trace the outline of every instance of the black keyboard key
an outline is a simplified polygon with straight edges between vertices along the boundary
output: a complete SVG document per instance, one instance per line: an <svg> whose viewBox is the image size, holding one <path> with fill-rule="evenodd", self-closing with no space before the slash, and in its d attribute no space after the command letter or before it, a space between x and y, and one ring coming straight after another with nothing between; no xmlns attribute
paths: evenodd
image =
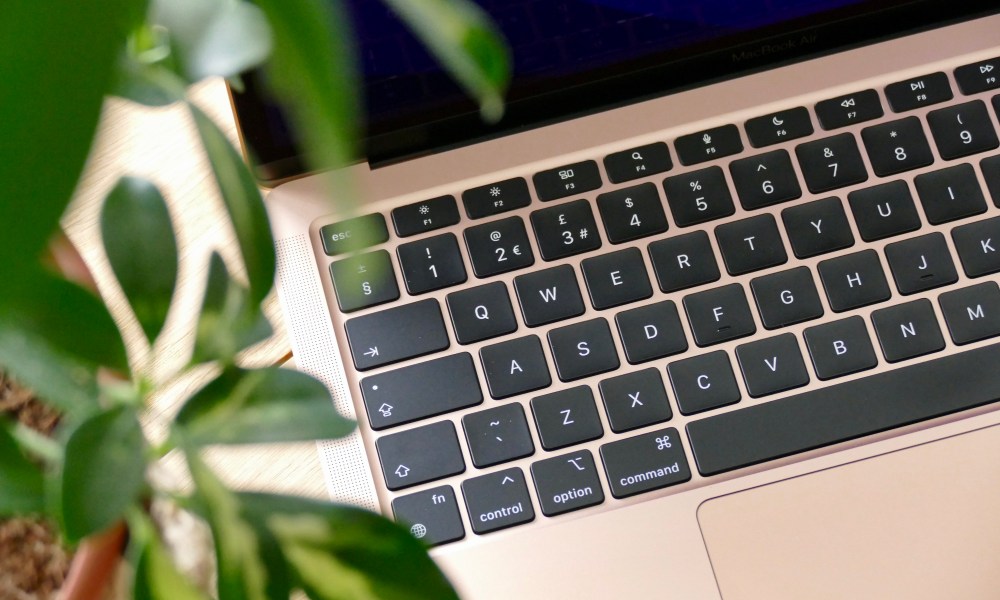
<svg viewBox="0 0 1000 600"><path fill-rule="evenodd" d="M534 184L539 200L548 201L584 193L601 187L602 182L597 163L589 160L536 173L533 177Z"/></svg>
<svg viewBox="0 0 1000 600"><path fill-rule="evenodd" d="M927 118L940 155L946 160L951 160L997 148L1000 144L985 103L980 100L970 102L933 111L928 114Z"/></svg>
<svg viewBox="0 0 1000 600"><path fill-rule="evenodd" d="M874 311L871 316L874 328L886 360L891 363L913 358L942 350L945 345L931 302L925 298Z"/></svg>
<svg viewBox="0 0 1000 600"><path fill-rule="evenodd" d="M963 94L970 95L1000 88L1000 57L962 66L956 69L954 73L957 84Z"/></svg>
<svg viewBox="0 0 1000 600"><path fill-rule="evenodd" d="M668 145L661 142L651 144L611 154L604 158L605 169L611 182L616 183L621 183L667 171L672 167Z"/></svg>
<svg viewBox="0 0 1000 600"><path fill-rule="evenodd" d="M953 98L953 93L947 75L942 72L938 72L894 83L886 86L885 90L887 101L894 112L903 112L947 101Z"/></svg>
<svg viewBox="0 0 1000 600"><path fill-rule="evenodd" d="M548 331L548 340L559 378L563 381L571 381L616 369L620 364L611 333L606 320L601 317Z"/></svg>
<svg viewBox="0 0 1000 600"><path fill-rule="evenodd" d="M887 245L884 251L897 287L902 295L907 295L954 283L959 279L943 234L935 232L918 237Z"/></svg>
<svg viewBox="0 0 1000 600"><path fill-rule="evenodd" d="M989 191L995 205L1000 207L1000 155L984 158L980 163L980 166Z"/></svg>
<svg viewBox="0 0 1000 600"><path fill-rule="evenodd" d="M383 436L375 440L382 472L389 490L398 490L464 472L465 466L454 425L449 421L444 421Z"/></svg>
<svg viewBox="0 0 1000 600"><path fill-rule="evenodd" d="M722 350L668 364L667 370L676 402L681 413L685 415L690 415L718 408L739 402L741 395L727 354Z"/></svg>
<svg viewBox="0 0 1000 600"><path fill-rule="evenodd" d="M796 153L809 191L816 194L863 182L869 178L854 136L848 132L828 138L804 143L796 147Z"/></svg>
<svg viewBox="0 0 1000 600"><path fill-rule="evenodd" d="M683 302L695 341L698 346L703 347L750 335L757 331L743 288L738 284L730 284L721 287L692 294L684 297Z"/></svg>
<svg viewBox="0 0 1000 600"><path fill-rule="evenodd" d="M534 519L534 512L523 472L518 468L508 469L469 479L462 483L462 490L472 529L477 534L483 534L529 522Z"/></svg>
<svg viewBox="0 0 1000 600"><path fill-rule="evenodd" d="M649 253L653 268L661 291L668 293L716 281L721 277L708 234L703 231L695 231L687 234L670 237L650 244Z"/></svg>
<svg viewBox="0 0 1000 600"><path fill-rule="evenodd" d="M593 307L600 310L647 298L653 293L641 252L637 247L622 250L586 259L582 262L581 267Z"/></svg>
<svg viewBox="0 0 1000 600"><path fill-rule="evenodd" d="M932 224L940 224L986 212L987 205L973 167L967 163L919 175L913 181L928 221Z"/></svg>
<svg viewBox="0 0 1000 600"><path fill-rule="evenodd" d="M714 230L727 271L732 275L738 275L782 264L788 260L774 217L768 213L759 215L721 225Z"/></svg>
<svg viewBox="0 0 1000 600"><path fill-rule="evenodd" d="M823 261L818 264L818 271L825 290L831 309L837 313L888 300L891 294L884 272L877 253L870 249Z"/></svg>
<svg viewBox="0 0 1000 600"><path fill-rule="evenodd" d="M397 254L407 290L412 296L462 283L467 279L463 261L456 237L450 233L444 234L401 245L397 248Z"/></svg>
<svg viewBox="0 0 1000 600"><path fill-rule="evenodd" d="M957 227L952 231L952 237L964 270L968 277L978 277L989 274L1000 272L1000 253L996 250L1000 249L1000 216Z"/></svg>
<svg viewBox="0 0 1000 600"><path fill-rule="evenodd" d="M777 336L741 345L736 348L736 354L749 395L754 398L785 391L806 385L809 379L797 340L793 334L787 333Z"/></svg>
<svg viewBox="0 0 1000 600"><path fill-rule="evenodd" d="M996 282L990 281L941 294L939 298L940 306L953 341L960 345L974 342L1000 335L1000 289Z"/></svg>
<svg viewBox="0 0 1000 600"><path fill-rule="evenodd" d="M611 429L615 432L619 433L666 421L673 417L659 371L655 367L642 370L604 380L600 384L600 391Z"/></svg>
<svg viewBox="0 0 1000 600"><path fill-rule="evenodd" d="M483 278L530 266L535 262L523 221L517 216L468 228L464 233L465 240L475 275L479 278Z"/></svg>
<svg viewBox="0 0 1000 600"><path fill-rule="evenodd" d="M519 403L513 402L481 411L468 414L463 417L462 423L473 464L478 468L483 468L531 455L535 452L523 407Z"/></svg>
<svg viewBox="0 0 1000 600"><path fill-rule="evenodd" d="M811 135L814 131L808 110L804 107L796 107L748 120L745 124L745 129L751 145L756 148L763 147Z"/></svg>
<svg viewBox="0 0 1000 600"><path fill-rule="evenodd" d="M757 278L751 281L751 286L764 328L774 329L819 318L824 312L811 272L807 267L799 267Z"/></svg>
<svg viewBox="0 0 1000 600"><path fill-rule="evenodd" d="M465 533L455 496L452 487L446 485L392 499L392 506L394 519L408 529L412 535L426 544L435 546L465 538Z"/></svg>
<svg viewBox="0 0 1000 600"><path fill-rule="evenodd" d="M874 171L881 178L932 164L935 160L918 117L907 117L899 120L872 126L862 130L862 137Z"/></svg>
<svg viewBox="0 0 1000 600"><path fill-rule="evenodd" d="M617 244L664 232L668 229L667 219L656 186L650 182L599 195L597 200L609 241L613 244Z"/></svg>
<svg viewBox="0 0 1000 600"><path fill-rule="evenodd" d="M762 155L736 160L729 164L737 194L744 209L750 210L769 206L801 197L802 193L787 150L777 150Z"/></svg>
<svg viewBox="0 0 1000 600"><path fill-rule="evenodd" d="M675 147L681 164L689 166L735 154L744 151L738 127L730 124L682 136L675 140Z"/></svg>
<svg viewBox="0 0 1000 600"><path fill-rule="evenodd" d="M519 301L524 321L527 326L533 327L550 323L583 314L585 308L573 268L567 264L519 276L514 281L515 288Z"/></svg>
<svg viewBox="0 0 1000 600"><path fill-rule="evenodd" d="M909 186L903 181L890 182L854 191L847 196L861 237L866 241L874 241L920 229L921 221L910 192Z"/></svg>
<svg viewBox="0 0 1000 600"><path fill-rule="evenodd" d="M840 198L831 197L784 209L781 215L793 252L797 258L807 258L849 247L853 245L855 241Z"/></svg>
<svg viewBox="0 0 1000 600"><path fill-rule="evenodd" d="M514 178L466 190L461 196L466 212L470 219L477 219L491 216L530 205L531 197L526 181L522 178Z"/></svg>
<svg viewBox="0 0 1000 600"><path fill-rule="evenodd" d="M542 447L547 450L553 450L599 438L604 435L591 388L584 385L537 397L531 400L532 411Z"/></svg>
<svg viewBox="0 0 1000 600"><path fill-rule="evenodd" d="M831 130L883 117L884 113L878 93L872 89L858 92L822 101L815 106L816 114L821 126L825 130Z"/></svg>
<svg viewBox="0 0 1000 600"><path fill-rule="evenodd" d="M874 368L878 364L864 320L860 316L855 316L805 329L804 337L817 377L822 380L830 379Z"/></svg>
<svg viewBox="0 0 1000 600"><path fill-rule="evenodd" d="M539 250L543 260L550 261L601 248L601 241L589 202L582 199L535 211L531 215L531 220Z"/></svg>
<svg viewBox="0 0 1000 600"><path fill-rule="evenodd" d="M665 179L663 184L666 197L675 222L682 227L698 224L734 214L735 210L731 194L722 169L716 166L682 174Z"/></svg>
<svg viewBox="0 0 1000 600"><path fill-rule="evenodd" d="M332 256L373 246L387 241L389 236L384 217L378 213L374 213L323 226L320 230L320 235L325 252L328 256Z"/></svg>
<svg viewBox="0 0 1000 600"><path fill-rule="evenodd" d="M480 351L480 358L491 396L496 400L547 387L551 384L551 379L539 338L532 335L484 347Z"/></svg>
<svg viewBox="0 0 1000 600"><path fill-rule="evenodd" d="M427 299L417 302L387 309L348 320L345 327L355 368L362 371L439 351L447 348L450 343L437 300Z"/></svg>
<svg viewBox="0 0 1000 600"><path fill-rule="evenodd" d="M330 265L330 271L340 310L346 313L399 299L399 292L392 266L390 255L384 249L339 260Z"/></svg>
<svg viewBox="0 0 1000 600"><path fill-rule="evenodd" d="M612 495L616 498L623 498L689 481L691 477L690 471L677 430L672 427L601 445L600 453Z"/></svg>
<svg viewBox="0 0 1000 600"><path fill-rule="evenodd" d="M688 345L674 301L666 300L653 304L622 312L616 315L616 324L628 362L636 364L679 353L687 350Z"/></svg>
<svg viewBox="0 0 1000 600"><path fill-rule="evenodd" d="M461 353L362 378L360 385L371 428L377 430L480 404L483 398L474 364L470 353Z"/></svg>
<svg viewBox="0 0 1000 600"><path fill-rule="evenodd" d="M602 503L604 499L604 494L592 455L587 449L547 459L533 463L531 469L540 508L545 516L554 516Z"/></svg>
<svg viewBox="0 0 1000 600"><path fill-rule="evenodd" d="M431 231L459 223L460 217L456 201L453 196L448 195L399 207L392 210L391 216L396 233L401 237L407 237Z"/></svg>
<svg viewBox="0 0 1000 600"><path fill-rule="evenodd" d="M505 283L496 282L463 290L449 294L446 299L456 337L459 343L468 344L502 335L516 331L517 325Z"/></svg>

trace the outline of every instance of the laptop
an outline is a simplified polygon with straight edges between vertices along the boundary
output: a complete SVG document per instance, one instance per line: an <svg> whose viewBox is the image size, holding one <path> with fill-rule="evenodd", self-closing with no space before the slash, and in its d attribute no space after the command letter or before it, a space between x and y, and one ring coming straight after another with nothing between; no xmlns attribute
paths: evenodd
<svg viewBox="0 0 1000 600"><path fill-rule="evenodd" d="M331 499L375 510L406 524L466 598L994 598L1000 595L1000 411L1000 114L1000 10L993 1L789 0L483 0L511 46L514 74L504 118L490 125L398 20L377 1L348 2L359 40L368 119L365 158L347 169L364 196L360 211L336 213L337 191L303 170L294 137L253 80L235 100L241 132L265 184L278 255L278 291L297 365L329 386L338 411L358 420L354 436L318 444Z"/></svg>

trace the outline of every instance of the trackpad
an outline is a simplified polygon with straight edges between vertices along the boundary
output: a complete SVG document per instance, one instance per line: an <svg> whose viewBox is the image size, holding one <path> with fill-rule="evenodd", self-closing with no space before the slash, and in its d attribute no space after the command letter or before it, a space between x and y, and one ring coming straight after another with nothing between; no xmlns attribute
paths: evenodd
<svg viewBox="0 0 1000 600"><path fill-rule="evenodd" d="M997 598L1000 593L1000 426L995 426L708 501L699 508L698 518L724 600L827 598Z"/></svg>

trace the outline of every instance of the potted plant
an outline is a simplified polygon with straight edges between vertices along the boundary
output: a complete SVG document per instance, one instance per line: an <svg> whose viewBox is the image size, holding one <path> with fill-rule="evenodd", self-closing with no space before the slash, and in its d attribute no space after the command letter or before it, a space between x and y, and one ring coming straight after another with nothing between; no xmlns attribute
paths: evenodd
<svg viewBox="0 0 1000 600"><path fill-rule="evenodd" d="M126 557L134 572L130 587L136 598L286 598L297 589L314 599L382 597L454 597L454 592L418 540L387 519L355 508L305 499L228 490L201 458L203 448L219 445L328 439L348 434L355 426L334 412L328 390L313 377L289 369L241 367L240 352L271 333L260 307L274 285L275 254L261 195L245 163L214 122L187 99L187 86L207 77L222 76L239 86L239 73L261 65L275 93L287 103L293 124L303 133L309 156L316 167L338 167L353 158L359 120L347 21L340 3L314 0L98 0L94 2L15 3L0 24L0 57L5 81L0 100L0 175L10 193L0 204L6 238L0 248L4 277L0 303L0 366L63 414L52 438L19 424L0 422L0 516L31 514L51 517L70 546L80 545L64 598L98 598L117 557ZM237 238L245 278L235 274L218 253L212 256L188 362L174 373L153 373L149 366L168 315L177 304L178 249L167 203L153 183L128 176L117 182L103 204L100 225L105 253L145 341L127 352L118 326L106 306L65 259L72 249L52 243L92 145L103 100L109 93L154 106L181 102L190 110ZM505 48L483 13L467 0L386 0L481 104L486 117L498 117L508 70ZM163 505L194 514L210 528L216 566L215 587L208 593L179 572L163 542L157 509ZM212 369L215 378L189 396L162 439L152 439L140 424L143 409L159 388L194 369ZM164 455L182 453L194 485L190 494L162 484L150 474Z"/></svg>

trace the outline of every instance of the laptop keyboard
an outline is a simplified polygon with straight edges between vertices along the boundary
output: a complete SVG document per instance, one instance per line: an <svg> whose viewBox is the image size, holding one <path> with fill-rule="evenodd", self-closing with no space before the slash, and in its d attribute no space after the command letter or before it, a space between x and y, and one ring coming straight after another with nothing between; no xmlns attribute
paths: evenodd
<svg viewBox="0 0 1000 600"><path fill-rule="evenodd" d="M414 534L436 545L480 534L562 514L677 485L806 451L992 402L1000 397L1000 379L987 375L1000 361L1000 344L911 363L907 361L1000 335L1000 286L985 276L1000 272L1000 215L1000 160L997 124L1000 83L992 73L999 59L928 75L726 125L463 191L325 226L320 231L338 306L367 417L396 518L415 525ZM882 364L891 366L873 375L847 378ZM899 176L921 168L911 185ZM969 382L955 395L954 381Z"/></svg>

